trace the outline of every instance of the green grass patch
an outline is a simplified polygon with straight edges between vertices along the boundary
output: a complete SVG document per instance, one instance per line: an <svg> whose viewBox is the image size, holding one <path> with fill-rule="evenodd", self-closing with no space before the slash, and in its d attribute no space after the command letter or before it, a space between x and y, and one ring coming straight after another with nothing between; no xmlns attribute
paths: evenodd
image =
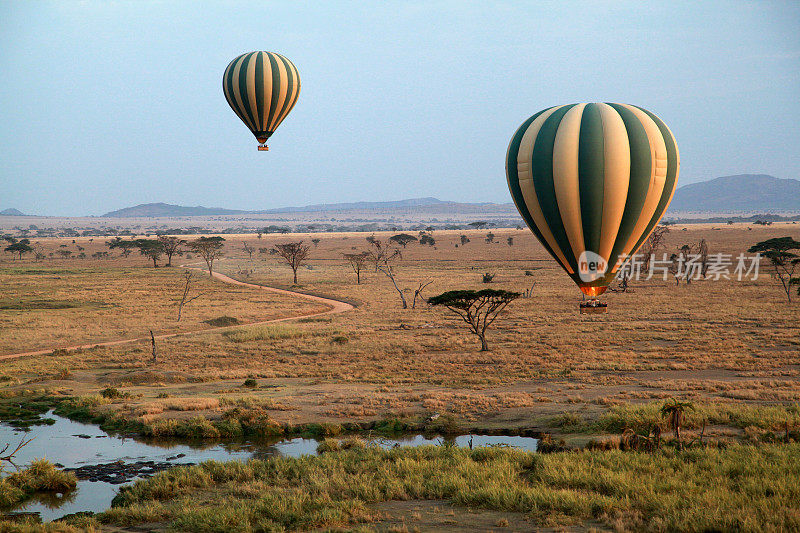
<svg viewBox="0 0 800 533"><path fill-rule="evenodd" d="M54 309L66 309L84 307L89 303L69 300L50 300L40 299L20 300L16 300L0 300L0 310L31 310Z"/></svg>
<svg viewBox="0 0 800 533"><path fill-rule="evenodd" d="M800 496L799 444L697 448L681 452L668 448L652 454L615 451L566 452L543 455L501 448L418 447L387 450L356 445L344 451L341 445L328 445L321 456L222 463L208 462L192 467L172 469L120 491L111 510L96 517L102 523L128 527L154 520L181 531L305 530L368 522L379 515L370 505L387 500L444 499L464 507L523 513L540 525L552 526L593 522L623 530L694 531L737 531L798 530L800 523L797 507Z"/></svg>
<svg viewBox="0 0 800 533"><path fill-rule="evenodd" d="M54 494L59 493L65 494L76 488L77 482L74 474L61 471L43 458L32 462L29 467L4 477L0 477L0 509L12 507L21 503L37 494L46 493ZM0 530L4 529L0 522Z"/></svg>
<svg viewBox="0 0 800 533"><path fill-rule="evenodd" d="M0 422L16 428L26 429L32 426L41 425L51 425L55 423L54 419L45 418L41 416L57 406L60 400L50 396L38 394L23 394L10 396L0 399Z"/></svg>
<svg viewBox="0 0 800 533"><path fill-rule="evenodd" d="M780 430L788 424L791 428L800 423L800 404L767 406L763 405L748 405L728 403L697 403L694 410L686 411L683 427L691 429L701 428L703 424L729 426L744 429L750 426L770 430ZM614 433L620 433L625 429L646 430L657 424L664 424L665 420L660 412L663 402L652 402L645 404L626 404L613 407L593 423L580 427L584 430Z"/></svg>

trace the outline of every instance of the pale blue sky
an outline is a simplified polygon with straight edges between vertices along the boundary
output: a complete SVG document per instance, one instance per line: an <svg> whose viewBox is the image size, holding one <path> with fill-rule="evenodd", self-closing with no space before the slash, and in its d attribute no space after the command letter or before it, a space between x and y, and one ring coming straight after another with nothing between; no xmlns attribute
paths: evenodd
<svg viewBox="0 0 800 533"><path fill-rule="evenodd" d="M148 201L252 209L319 203L433 196L446 200L510 202L503 167L508 140L523 120L543 107L580 101L612 101L638 104L658 114L673 129L682 155L680 185L723 175L753 172L800 179L800 2L283 2L75 1L77 2L0 1L0 209L14 207L31 214L86 216ZM280 52L299 68L303 86L297 105L270 141L270 152L257 152L255 139L229 108L221 92L221 74L232 57L254 49Z"/></svg>

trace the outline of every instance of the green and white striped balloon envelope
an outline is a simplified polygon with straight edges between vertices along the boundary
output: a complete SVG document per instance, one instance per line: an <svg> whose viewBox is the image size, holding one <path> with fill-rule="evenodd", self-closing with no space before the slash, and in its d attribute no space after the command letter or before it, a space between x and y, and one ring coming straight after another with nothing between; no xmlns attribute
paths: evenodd
<svg viewBox="0 0 800 533"><path fill-rule="evenodd" d="M234 111L255 136L259 143L259 150L267 150L265 143L293 108L297 101L300 90L300 78L296 66L283 56L272 52L257 51L240 55L230 62L223 75L223 89L226 100Z"/></svg>
<svg viewBox="0 0 800 533"><path fill-rule="evenodd" d="M626 258L636 253L658 223L671 201L678 177L680 162L677 145L668 127L654 114L637 106L611 103L580 103L548 108L532 116L521 125L512 138L507 152L506 167L509 189L518 210L536 237L585 294L594 297L604 292Z"/></svg>

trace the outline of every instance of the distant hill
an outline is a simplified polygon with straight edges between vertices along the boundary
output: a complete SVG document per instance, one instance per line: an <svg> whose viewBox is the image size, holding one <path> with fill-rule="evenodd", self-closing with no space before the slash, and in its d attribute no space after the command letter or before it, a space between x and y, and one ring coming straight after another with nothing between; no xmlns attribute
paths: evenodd
<svg viewBox="0 0 800 533"><path fill-rule="evenodd" d="M669 213L682 212L714 212L718 213L784 211L800 211L800 181L793 179L781 179L762 174L743 174L722 177L699 183L685 185L677 189L669 208Z"/></svg>
<svg viewBox="0 0 800 533"><path fill-rule="evenodd" d="M266 210L250 211L225 209L221 208L190 207L158 203L143 204L106 213L103 217L127 218L138 217L171 217L233 215L244 214L250 215L342 211L412 211L460 212L466 210L470 212L483 209L493 211L499 208L503 211L513 209L513 204L465 203L450 202L428 197L395 201L375 202L359 202L309 205L301 207L289 207Z"/></svg>
<svg viewBox="0 0 800 533"><path fill-rule="evenodd" d="M149 203L121 209L103 214L102 217L128 218L139 217L167 217L200 216L231 215L249 213L246 211L225 209L221 208L209 208L200 206L192 207L173 205L162 203Z"/></svg>
<svg viewBox="0 0 800 533"><path fill-rule="evenodd" d="M13 208L11 208L0 211L0 216L26 216L26 215L18 210Z"/></svg>
<svg viewBox="0 0 800 533"><path fill-rule="evenodd" d="M347 211L352 210L362 211L367 210L380 210L393 209L416 208L434 206L443 207L465 205L484 205L482 204L461 204L454 202L444 201L430 197L418 198L394 201L372 202L358 202L308 205L303 207L289 207L253 212L260 214L286 213L295 212Z"/></svg>

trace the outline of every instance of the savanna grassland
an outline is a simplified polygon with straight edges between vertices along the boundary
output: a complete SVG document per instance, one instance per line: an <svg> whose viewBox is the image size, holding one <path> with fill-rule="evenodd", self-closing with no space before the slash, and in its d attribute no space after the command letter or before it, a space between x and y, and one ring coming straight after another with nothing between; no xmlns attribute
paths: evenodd
<svg viewBox="0 0 800 533"><path fill-rule="evenodd" d="M798 529L800 498L789 477L798 463L796 445L763 443L791 439L800 420L800 296L790 305L762 261L759 279L676 282L672 276L631 282L629 293L607 293L608 315L578 315L579 292L527 230L433 231L434 245L408 244L394 263L396 280L409 305L405 310L392 282L367 261L360 282L342 255L368 250L367 234L226 235L225 256L214 269L239 280L344 299L357 306L348 312L214 331L206 321L229 316L244 324L288 316L314 315L327 307L303 299L225 284L196 271L191 294L203 294L187 305L178 324L176 301L182 293L183 268L154 268L143 256L12 260L6 253L0 266L0 355L143 336L151 329L159 333L199 330L193 334L158 340L158 360L151 361L149 341L0 360L0 393L8 404L34 398L60 405L65 414L152 436L231 437L305 431L331 436L348 429L379 428L515 432L526 430L565 439L570 446L614 447L626 427L645 432L660 424L666 437L669 429L659 409L669 397L694 402L686 414L687 441L701 435L723 445L653 453L612 451L560 452L534 460L514 451L498 451L486 459L463 450L383 451L361 446L312 458L239 466L206 465L163 473L142 484L92 527L128 527L143 523L170 524L176 529L239 531L351 527L364 521L370 527L434 528L431 509L395 509L389 500L441 500L441 517L463 520L464 507L490 510L497 530L527 519L522 530L541 525L653 530ZM452 313L425 305L424 299L449 290L484 288L531 292L510 304L488 332L488 353ZM770 226L673 226L659 254L706 239L712 252L736 256L758 241L789 235L800 240L798 225L777 223ZM301 240L311 246L309 260L298 272L298 287L292 287L292 271L269 251L274 244ZM82 246L88 254L108 250L96 239L41 239L38 245L46 250ZM703 497L720 502L714 512L700 513ZM397 513L420 517L418 523L396 523ZM173 263L205 266L198 257L183 257ZM695 512L680 502L696 491ZM412 308L414 290L427 283ZM384 243L394 233L376 233ZM256 250L250 258L243 241ZM445 467L448 476L430 474Z"/></svg>

